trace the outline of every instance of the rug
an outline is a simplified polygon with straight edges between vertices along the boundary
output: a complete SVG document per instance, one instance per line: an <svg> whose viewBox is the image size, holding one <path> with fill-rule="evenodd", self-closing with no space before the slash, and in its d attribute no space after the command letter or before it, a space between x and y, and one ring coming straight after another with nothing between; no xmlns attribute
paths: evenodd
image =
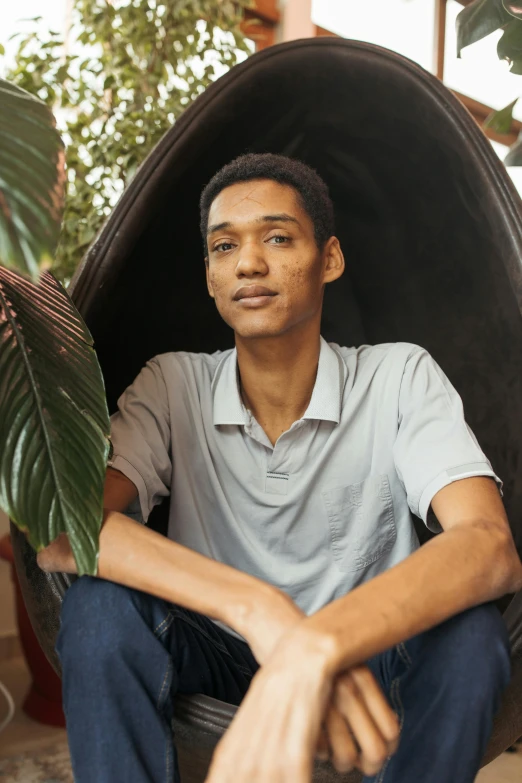
<svg viewBox="0 0 522 783"><path fill-rule="evenodd" d="M51 745L8 758L0 759L0 783L73 783L73 779L68 748L66 742L60 741Z"/></svg>

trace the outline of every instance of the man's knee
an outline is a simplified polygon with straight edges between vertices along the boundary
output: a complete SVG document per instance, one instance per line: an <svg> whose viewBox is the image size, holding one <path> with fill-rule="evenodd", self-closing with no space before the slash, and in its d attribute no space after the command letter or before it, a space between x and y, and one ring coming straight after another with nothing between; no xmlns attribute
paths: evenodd
<svg viewBox="0 0 522 783"><path fill-rule="evenodd" d="M428 634L427 646L432 648L431 655L437 656L442 680L447 680L450 687L458 689L462 686L463 691L476 693L478 699L482 695L486 700L493 694L499 694L508 685L511 673L509 640L507 630L501 615L493 604L484 604L468 610L448 620Z"/></svg>
<svg viewBox="0 0 522 783"><path fill-rule="evenodd" d="M454 629L450 629L450 637L455 645L468 655L470 660L482 660L486 662L503 666L510 663L510 647L507 629L503 619L496 607L491 602L470 609L450 619L449 624L453 624Z"/></svg>
<svg viewBox="0 0 522 783"><path fill-rule="evenodd" d="M102 661L104 657L117 657L119 651L132 646L132 637L136 632L136 623L142 624L147 621L144 610L145 601L140 594L123 586L98 578L83 576L68 589L62 604L61 625L57 641L57 651L64 666L74 661L83 667L88 660Z"/></svg>

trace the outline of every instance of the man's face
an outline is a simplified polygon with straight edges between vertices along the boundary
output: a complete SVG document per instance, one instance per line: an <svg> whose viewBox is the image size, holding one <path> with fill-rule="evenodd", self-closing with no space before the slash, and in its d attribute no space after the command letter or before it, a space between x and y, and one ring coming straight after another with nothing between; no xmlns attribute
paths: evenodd
<svg viewBox="0 0 522 783"><path fill-rule="evenodd" d="M312 221L301 205L295 189L269 180L255 180L229 186L218 195L211 205L209 216L207 279L209 293L215 300L218 311L225 321L239 336L247 338L278 336L320 315L324 284L340 276L345 267L338 241L332 237L321 252L317 247Z"/></svg>

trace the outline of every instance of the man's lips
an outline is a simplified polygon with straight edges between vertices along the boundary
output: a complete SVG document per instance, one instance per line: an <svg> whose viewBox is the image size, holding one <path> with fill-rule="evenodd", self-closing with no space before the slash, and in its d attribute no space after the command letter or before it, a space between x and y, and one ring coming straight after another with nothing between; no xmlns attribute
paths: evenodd
<svg viewBox="0 0 522 783"><path fill-rule="evenodd" d="M272 297L277 295L276 292L263 286L255 285L250 286L245 286L238 289L233 298L236 301L252 298L261 297Z"/></svg>

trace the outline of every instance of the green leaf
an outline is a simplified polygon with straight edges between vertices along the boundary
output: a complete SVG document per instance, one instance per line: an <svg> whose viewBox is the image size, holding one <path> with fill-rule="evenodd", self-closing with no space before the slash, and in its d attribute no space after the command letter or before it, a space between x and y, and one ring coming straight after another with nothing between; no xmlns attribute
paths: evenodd
<svg viewBox="0 0 522 783"><path fill-rule="evenodd" d="M64 531L68 534L79 572L94 575L97 569L98 540L103 511L103 488L109 445L110 427L102 376L93 347L93 339L64 289L49 272L44 272L38 285L17 272L0 267L0 506L19 528L28 534L29 541L36 550L43 548Z"/></svg>
<svg viewBox="0 0 522 783"><path fill-rule="evenodd" d="M0 42L0 55L5 55L5 48Z"/></svg>
<svg viewBox="0 0 522 783"><path fill-rule="evenodd" d="M504 160L504 166L522 166L522 134L520 134L518 139L510 148Z"/></svg>
<svg viewBox="0 0 522 783"><path fill-rule="evenodd" d="M503 34L499 40L497 46L497 53L499 58L507 60L511 64L510 72L517 74L522 74L522 21L513 19L506 27Z"/></svg>
<svg viewBox="0 0 522 783"><path fill-rule="evenodd" d="M484 123L484 128L490 128L500 134L506 134L510 132L513 118L513 111L518 99L518 98L502 109L491 113L486 119Z"/></svg>
<svg viewBox="0 0 522 783"><path fill-rule="evenodd" d="M516 18L522 19L522 0L503 0L503 5L506 11L510 14Z"/></svg>
<svg viewBox="0 0 522 783"><path fill-rule="evenodd" d="M480 40L512 20L512 16L508 13L502 4L502 0L475 0L459 13L456 20L457 40L457 56L460 57L463 48Z"/></svg>
<svg viewBox="0 0 522 783"><path fill-rule="evenodd" d="M63 144L55 128L52 114L44 103L18 87L0 78L0 263L30 275L35 281L38 277L39 269L49 264L54 253L58 239L63 208L65 178Z"/></svg>

